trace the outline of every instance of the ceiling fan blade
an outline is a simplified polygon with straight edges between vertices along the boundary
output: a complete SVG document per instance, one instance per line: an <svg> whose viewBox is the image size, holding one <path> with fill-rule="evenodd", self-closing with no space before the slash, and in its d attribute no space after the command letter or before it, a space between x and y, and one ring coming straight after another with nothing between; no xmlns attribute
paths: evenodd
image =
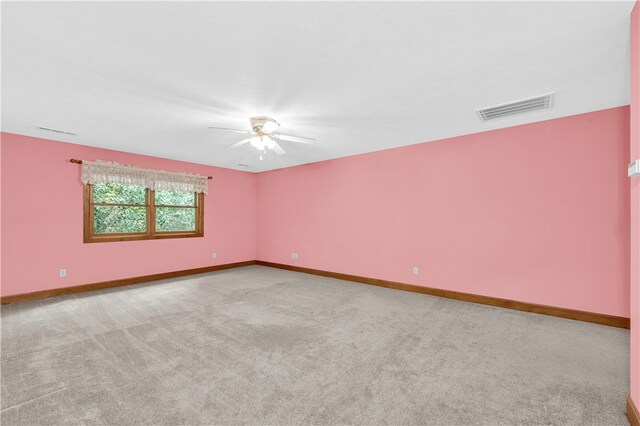
<svg viewBox="0 0 640 426"><path fill-rule="evenodd" d="M208 127L208 129L219 130L236 132L243 133L247 133L245 134L251 133L251 132L247 130L236 129L217 127Z"/></svg>
<svg viewBox="0 0 640 426"><path fill-rule="evenodd" d="M314 138L311 138L299 136L274 133L273 135L279 139L282 140L299 143L308 144L313 144L315 140Z"/></svg>
<svg viewBox="0 0 640 426"><path fill-rule="evenodd" d="M240 141L227 146L224 148L236 148L240 146L249 142L251 138L247 138Z"/></svg>
<svg viewBox="0 0 640 426"><path fill-rule="evenodd" d="M282 155L286 153L286 152L274 139L270 148L278 155Z"/></svg>

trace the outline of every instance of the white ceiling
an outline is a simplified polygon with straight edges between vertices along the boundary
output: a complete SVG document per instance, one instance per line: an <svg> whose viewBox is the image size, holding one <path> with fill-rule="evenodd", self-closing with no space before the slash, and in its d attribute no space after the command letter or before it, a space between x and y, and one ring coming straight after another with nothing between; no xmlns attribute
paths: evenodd
<svg viewBox="0 0 640 426"><path fill-rule="evenodd" d="M250 171L262 171L619 106L629 104L629 15L634 1L617 2L488 2L484 3L354 2L237 2L233 3L175 2L86 2L2 3L2 131ZM268 114L282 123L281 132L316 137L317 146L282 143L288 154L278 157L271 152L260 162L256 150L247 145L235 151L223 147L241 139L243 135L207 130L207 126L248 127L248 117ZM554 109L482 124L474 109L556 90ZM65 136L39 130L37 125L77 132L77 136ZM248 170L237 163L252 165Z"/></svg>

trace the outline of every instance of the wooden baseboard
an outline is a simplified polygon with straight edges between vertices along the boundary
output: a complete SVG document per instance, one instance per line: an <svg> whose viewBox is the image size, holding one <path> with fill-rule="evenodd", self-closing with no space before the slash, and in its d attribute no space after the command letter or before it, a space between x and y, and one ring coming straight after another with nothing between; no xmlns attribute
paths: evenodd
<svg viewBox="0 0 640 426"><path fill-rule="evenodd" d="M142 276L101 282L1 297L0 305L43 299L84 292L129 285L196 274L204 273L256 264L271 267L372 285L476 303L529 312L594 323L623 328L630 328L630 322L629 318L549 306L454 291L365 277L270 262L252 260L248 261Z"/></svg>
<svg viewBox="0 0 640 426"><path fill-rule="evenodd" d="M256 264L265 266L344 280L412 292L448 298L458 300L541 314L622 328L630 328L630 318L557 307L536 304L454 291L427 287L391 281L346 274L301 267L257 260Z"/></svg>
<svg viewBox="0 0 640 426"><path fill-rule="evenodd" d="M627 400L627 406L626 413L631 426L640 426L640 412L634 403L630 396L629 396Z"/></svg>
<svg viewBox="0 0 640 426"><path fill-rule="evenodd" d="M152 281L172 278L204 273L239 267L253 265L255 260L204 267L177 271L141 276L74 286L20 294L1 297L0 302L2 305L48 298L110 288L142 283Z"/></svg>

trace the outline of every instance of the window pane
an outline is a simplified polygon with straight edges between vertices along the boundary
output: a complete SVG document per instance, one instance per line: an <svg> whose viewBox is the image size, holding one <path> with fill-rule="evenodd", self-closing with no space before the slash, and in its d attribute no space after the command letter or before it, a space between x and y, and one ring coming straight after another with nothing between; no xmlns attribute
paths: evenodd
<svg viewBox="0 0 640 426"><path fill-rule="evenodd" d="M195 231L196 227L196 208L182 208L158 207L156 210L156 231Z"/></svg>
<svg viewBox="0 0 640 426"><path fill-rule="evenodd" d="M146 207L112 206L94 206L94 234L115 233L141 233L146 231Z"/></svg>
<svg viewBox="0 0 640 426"><path fill-rule="evenodd" d="M141 186L127 186L113 183L111 184L93 184L94 198L94 202L97 203L134 204L145 204L145 188Z"/></svg>
<svg viewBox="0 0 640 426"><path fill-rule="evenodd" d="M195 206L195 194L192 192L185 192L174 190L166 190L162 191L156 191L156 197L155 201L156 205L165 205L188 206Z"/></svg>

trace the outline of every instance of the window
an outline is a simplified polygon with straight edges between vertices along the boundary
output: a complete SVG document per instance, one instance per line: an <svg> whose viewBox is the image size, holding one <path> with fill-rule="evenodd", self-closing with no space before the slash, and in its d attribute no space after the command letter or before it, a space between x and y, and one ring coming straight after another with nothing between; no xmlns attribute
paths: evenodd
<svg viewBox="0 0 640 426"><path fill-rule="evenodd" d="M204 193L186 192L175 190L156 191L140 186L129 186L112 183L85 184L84 197L84 243L98 242L187 237L203 237L203 221Z"/></svg>

